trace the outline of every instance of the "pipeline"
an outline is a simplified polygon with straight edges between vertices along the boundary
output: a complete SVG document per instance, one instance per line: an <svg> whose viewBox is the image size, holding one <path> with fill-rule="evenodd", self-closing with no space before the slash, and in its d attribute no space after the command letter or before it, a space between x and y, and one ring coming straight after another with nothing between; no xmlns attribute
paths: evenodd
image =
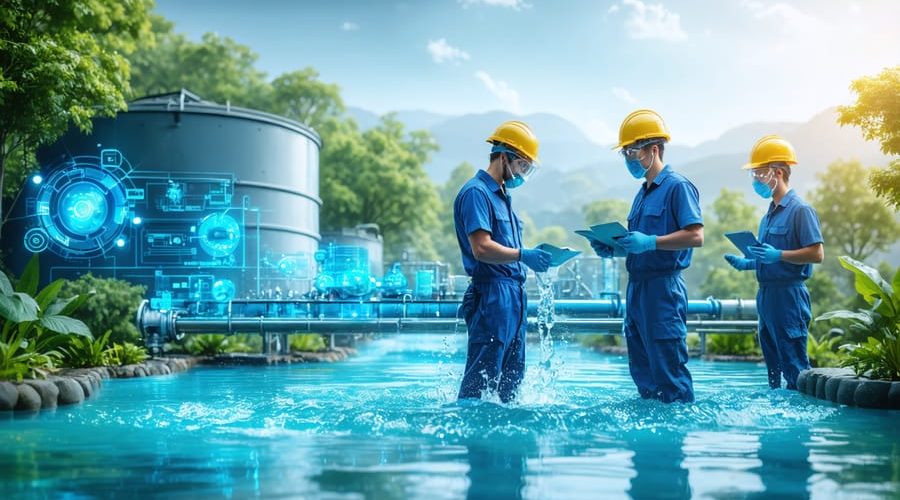
<svg viewBox="0 0 900 500"><path fill-rule="evenodd" d="M156 310L151 308L148 301L143 301L137 312L136 323L146 345L155 353L160 351L163 343L181 338L186 334L219 333L223 334L254 333L264 336L309 333L337 335L351 335L369 333L447 333L466 328L458 313L460 302L440 300L350 301L279 300L263 299L236 299L224 304L204 303L208 307L203 314L190 312L201 310L201 303L192 303L179 310ZM624 301L616 299L595 300L555 300L555 327L574 334L621 333L625 307ZM755 301L742 299L720 300L709 298L704 300L689 300L687 311L687 328L693 331L737 332L753 332L757 325ZM536 329L537 304L533 300L528 304L529 328Z"/></svg>

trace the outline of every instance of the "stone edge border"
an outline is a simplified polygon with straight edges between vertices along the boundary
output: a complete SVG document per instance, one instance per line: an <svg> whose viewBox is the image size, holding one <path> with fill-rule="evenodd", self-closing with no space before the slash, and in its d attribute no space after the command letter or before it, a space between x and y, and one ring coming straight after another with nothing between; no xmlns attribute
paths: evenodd
<svg viewBox="0 0 900 500"><path fill-rule="evenodd" d="M99 392L103 379L120 378L132 378L171 374L186 371L198 364L231 365L254 364L329 362L340 361L356 353L355 349L339 347L334 350L317 353L296 353L261 362L246 362L251 356L235 357L219 356L215 357L169 356L147 360L138 364L117 366L65 369L44 379L27 379L22 382L0 381L0 411L20 411L31 412L79 403Z"/></svg>
<svg viewBox="0 0 900 500"><path fill-rule="evenodd" d="M804 394L843 405L865 408L886 409L900 409L900 381L874 380L856 376L849 368L814 368L800 372L797 382L798 390Z"/></svg>

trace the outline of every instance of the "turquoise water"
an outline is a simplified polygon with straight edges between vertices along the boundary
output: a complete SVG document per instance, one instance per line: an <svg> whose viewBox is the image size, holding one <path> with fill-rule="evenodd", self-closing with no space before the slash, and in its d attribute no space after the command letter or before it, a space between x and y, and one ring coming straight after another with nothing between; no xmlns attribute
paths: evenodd
<svg viewBox="0 0 900 500"><path fill-rule="evenodd" d="M100 395L81 405L25 417L0 416L0 490L5 498L30 497L64 498L158 496L169 498L245 497L390 499L397 498L761 498L898 498L900 492L900 413L843 408L786 391L768 391L764 369L757 364L691 361L698 403L669 406L637 398L623 357L595 353L558 341L548 368L541 364L538 343L529 345L529 369L519 403L508 406L491 403L457 405L455 395L464 359L464 334L451 336L425 335L383 338L361 346L359 355L344 363L271 367L201 368L173 376L106 381Z"/></svg>

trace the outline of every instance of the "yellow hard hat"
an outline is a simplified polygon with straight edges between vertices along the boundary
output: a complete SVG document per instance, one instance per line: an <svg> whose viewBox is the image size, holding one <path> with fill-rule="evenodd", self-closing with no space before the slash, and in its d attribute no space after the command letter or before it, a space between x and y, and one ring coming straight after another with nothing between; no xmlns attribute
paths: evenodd
<svg viewBox="0 0 900 500"><path fill-rule="evenodd" d="M667 141L671 139L664 121L658 113L649 109L639 109L629 114L623 121L620 127L619 134L619 143L612 149L619 149L644 139L661 138Z"/></svg>
<svg viewBox="0 0 900 500"><path fill-rule="evenodd" d="M759 168L763 167L772 162L782 162L790 165L797 164L797 161L794 149L789 142L777 135L766 135L756 142L751 151L749 163L745 164L742 168L746 170Z"/></svg>
<svg viewBox="0 0 900 500"><path fill-rule="evenodd" d="M538 140L528 125L523 122L515 120L511 120L503 123L496 128L492 135L487 138L487 142L492 143L502 143L510 146L533 162L538 162L538 152L539 144Z"/></svg>

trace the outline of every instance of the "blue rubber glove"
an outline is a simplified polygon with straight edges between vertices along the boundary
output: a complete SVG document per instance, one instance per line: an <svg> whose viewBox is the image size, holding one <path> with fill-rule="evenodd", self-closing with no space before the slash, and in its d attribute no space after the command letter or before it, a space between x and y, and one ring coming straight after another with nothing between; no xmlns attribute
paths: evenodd
<svg viewBox="0 0 900 500"><path fill-rule="evenodd" d="M751 259L744 258L733 254L726 254L724 257L727 262L736 270L741 271L754 270L756 266L755 260Z"/></svg>
<svg viewBox="0 0 900 500"><path fill-rule="evenodd" d="M597 240L592 240L591 245L597 256L604 258L609 258L613 257L614 253L614 249L612 247L608 246Z"/></svg>
<svg viewBox="0 0 900 500"><path fill-rule="evenodd" d="M617 240L628 253L639 254L649 251L656 250L656 235L649 235L636 231L632 231Z"/></svg>
<svg viewBox="0 0 900 500"><path fill-rule="evenodd" d="M552 258L550 253L540 249L535 248L531 249L520 249L520 261L536 272L544 272L549 269Z"/></svg>
<svg viewBox="0 0 900 500"><path fill-rule="evenodd" d="M747 249L753 254L756 259L762 263L767 264L772 264L781 261L782 251L775 248L771 245L765 242L762 246L752 246Z"/></svg>

